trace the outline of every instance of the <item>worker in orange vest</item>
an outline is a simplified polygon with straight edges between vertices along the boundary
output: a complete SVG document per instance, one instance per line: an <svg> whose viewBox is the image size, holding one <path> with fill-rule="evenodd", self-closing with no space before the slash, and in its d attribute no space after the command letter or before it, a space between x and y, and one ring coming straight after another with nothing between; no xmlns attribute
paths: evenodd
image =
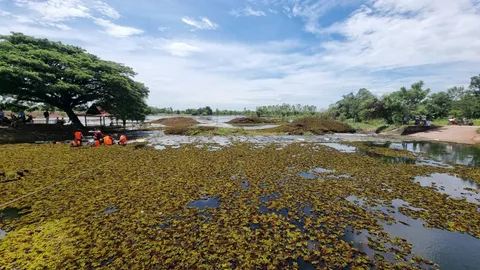
<svg viewBox="0 0 480 270"><path fill-rule="evenodd" d="M100 145L100 139L95 139L94 142L95 143L91 146L95 147L99 147Z"/></svg>
<svg viewBox="0 0 480 270"><path fill-rule="evenodd" d="M75 134L75 139L77 146L81 146L82 144L82 140L84 137L81 131L80 130L79 128L75 133L74 136Z"/></svg>
<svg viewBox="0 0 480 270"><path fill-rule="evenodd" d="M114 141L113 143L113 138L109 135L108 135L103 138L104 142L104 145L113 145Z"/></svg>
<svg viewBox="0 0 480 270"><path fill-rule="evenodd" d="M119 138L119 143L117 144L124 146L126 146L127 142L127 138L125 134L121 133L120 140Z"/></svg>

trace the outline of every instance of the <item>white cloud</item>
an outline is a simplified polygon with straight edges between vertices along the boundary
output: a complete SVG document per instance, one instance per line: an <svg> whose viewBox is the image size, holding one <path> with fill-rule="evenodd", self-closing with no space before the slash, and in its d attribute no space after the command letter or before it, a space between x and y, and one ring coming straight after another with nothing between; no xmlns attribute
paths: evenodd
<svg viewBox="0 0 480 270"><path fill-rule="evenodd" d="M196 29L205 30L214 30L218 28L218 24L215 23L209 20L208 18L204 17L199 20L194 20L196 19L188 17L184 17L180 19L185 23L196 28Z"/></svg>
<svg viewBox="0 0 480 270"><path fill-rule="evenodd" d="M96 25L102 26L107 34L116 37L126 37L128 36L141 34L145 31L136 28L117 25L108 20L102 19L95 19L94 21Z"/></svg>
<svg viewBox="0 0 480 270"><path fill-rule="evenodd" d="M25 7L36 12L40 14L42 21L57 22L67 20L73 18L87 18L91 17L90 9L83 4L81 0L50 0L44 1L22 0L14 0L15 4L20 7Z"/></svg>
<svg viewBox="0 0 480 270"><path fill-rule="evenodd" d="M163 32L169 29L168 27L158 27L157 29L161 32Z"/></svg>
<svg viewBox="0 0 480 270"><path fill-rule="evenodd" d="M321 44L327 50L325 60L332 65L378 69L389 69L402 67L459 62L480 63L480 26L480 14L476 12L475 1L465 0L452 1L448 0L426 0L422 1L404 0L400 1L386 0L377 0L369 7L364 6L347 19L328 28L323 30L324 33L333 33L340 34L345 37L346 41L332 41Z"/></svg>
<svg viewBox="0 0 480 270"><path fill-rule="evenodd" d="M175 56L185 57L190 55L196 52L200 52L202 51L199 47L191 45L181 42L173 42L159 48L162 49L166 51Z"/></svg>
<svg viewBox="0 0 480 270"><path fill-rule="evenodd" d="M94 4L94 8L99 12L102 14L107 16L113 19L119 19L121 16L115 9L108 4L104 2L100 1L95 1Z"/></svg>
<svg viewBox="0 0 480 270"><path fill-rule="evenodd" d="M304 22L304 30L326 37L331 34L342 35L342 39L320 39L316 42L297 40L280 40L253 44L217 39L213 41L205 40L193 35L172 37L168 39L161 39L146 35L139 35L143 30L116 25L105 19L94 20L112 36L108 36L93 29L80 28L72 36L72 31L61 31L44 28L37 24L23 23L8 13L8 20L0 20L0 34L8 34L11 30L81 46L105 59L125 63L139 73L136 79L145 83L151 90L149 101L151 105L184 108L210 105L214 108L253 108L258 105L282 102L310 104L326 107L344 94L365 87L377 93L383 93L395 90L419 80L424 80L427 86L437 92L455 84L467 84L470 77L480 70L479 10L478 1L468 0L449 1L445 0L369 0L366 7L360 8L338 23L328 27L321 24L321 15L317 21L312 19L328 10L330 2L322 0L264 0L275 6L266 6L261 9L274 8L281 13L284 6L286 14ZM207 19L183 17L182 21L196 29L214 29L214 23ZM118 43L118 36L124 38Z"/></svg>
<svg viewBox="0 0 480 270"><path fill-rule="evenodd" d="M266 16L266 13L263 11L259 10L255 10L250 6L246 6L245 8L241 9L235 9L230 12L230 14L236 17L245 16Z"/></svg>

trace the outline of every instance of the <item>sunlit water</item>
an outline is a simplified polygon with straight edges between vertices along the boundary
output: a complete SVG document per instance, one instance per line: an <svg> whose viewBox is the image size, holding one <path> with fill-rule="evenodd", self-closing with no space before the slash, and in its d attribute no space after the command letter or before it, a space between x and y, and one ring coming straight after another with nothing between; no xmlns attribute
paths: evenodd
<svg viewBox="0 0 480 270"><path fill-rule="evenodd" d="M480 204L480 194L476 192L480 192L480 185L470 180L465 180L451 175L435 173L427 177L418 177L414 180L424 187L432 187L439 192L450 196L453 198L462 199L466 199L466 201L473 203Z"/></svg>
<svg viewBox="0 0 480 270"><path fill-rule="evenodd" d="M439 265L441 269L477 269L480 264L480 240L470 235L466 234L433 228L427 228L423 226L424 222L404 215L398 211L398 207L409 207L408 203L400 199L393 200L392 204L396 213L391 213L387 212L387 207L380 206L374 207L368 207L363 205L363 200L351 195L346 199L371 211L381 211L396 218L397 222L393 224L381 223L385 231L395 237L400 237L406 240L413 245L412 252ZM344 240L348 242L352 241L356 243L356 247L361 249L371 257L376 251L370 249L366 244L360 245L359 242L368 243L368 232L363 231L360 235L352 232L347 232Z"/></svg>

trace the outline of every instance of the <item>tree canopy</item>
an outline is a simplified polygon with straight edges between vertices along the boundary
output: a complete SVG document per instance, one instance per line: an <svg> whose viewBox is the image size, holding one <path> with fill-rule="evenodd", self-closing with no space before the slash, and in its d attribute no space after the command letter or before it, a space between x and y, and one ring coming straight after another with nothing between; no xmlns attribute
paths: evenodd
<svg viewBox="0 0 480 270"><path fill-rule="evenodd" d="M471 78L471 83L468 89L456 86L451 88L444 92L430 93L430 89L424 89L424 83L421 81L413 84L409 89L402 87L397 91L378 97L372 94L369 90L362 88L356 94L352 93L343 96L341 100L330 106L329 110L323 114L330 118L351 119L357 122L380 118L385 120L389 123L401 123L405 116L410 117L414 115L424 115L431 119L448 117L450 115L458 117L475 118L480 118L480 75Z"/></svg>
<svg viewBox="0 0 480 270"><path fill-rule="evenodd" d="M130 67L110 61L103 60L79 47L67 45L57 42L27 36L20 33L14 33L0 36L0 95L13 98L19 102L29 102L53 106L66 112L68 116L75 125L82 125L73 110L92 102L103 104L110 113L122 119L131 119L141 117L142 113L146 113L146 105L145 100L149 92L147 87L140 83L133 80L135 73Z"/></svg>

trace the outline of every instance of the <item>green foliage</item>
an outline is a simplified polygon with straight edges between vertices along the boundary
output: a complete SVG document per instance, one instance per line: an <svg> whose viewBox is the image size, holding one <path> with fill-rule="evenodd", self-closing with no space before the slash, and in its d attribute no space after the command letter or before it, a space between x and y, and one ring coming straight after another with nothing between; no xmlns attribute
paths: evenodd
<svg viewBox="0 0 480 270"><path fill-rule="evenodd" d="M316 114L317 110L316 106L303 105L299 104L294 105L286 104L278 105L261 106L257 107L255 113L257 117L279 117L300 116L311 116Z"/></svg>
<svg viewBox="0 0 480 270"><path fill-rule="evenodd" d="M450 96L447 92L437 92L439 93L434 93L428 96L427 100L425 102L425 108L427 116L433 118L433 119L442 118L448 117L453 105L453 102Z"/></svg>
<svg viewBox="0 0 480 270"><path fill-rule="evenodd" d="M333 119L348 123L367 122L373 119L384 119L388 125L403 123L406 116L411 120L413 116L425 116L430 119L445 118L451 116L470 118L480 118L480 98L479 94L480 80L480 76L476 76L471 78L471 84L468 90L463 87L453 87L444 92L439 92L430 94L430 89L423 89L424 84L422 81L412 84L410 89L403 87L399 90L385 95L381 97L376 97L366 89L361 89L355 94L351 93L342 97L343 98L331 106L328 110L320 113L320 117L324 119Z"/></svg>
<svg viewBox="0 0 480 270"><path fill-rule="evenodd" d="M55 107L65 111L72 122L78 126L82 125L75 114L74 109L92 102L97 102L107 107L115 115L122 119L129 118L141 118L140 115L145 113L146 104L144 100L148 94L148 90L143 84L136 82L132 79L135 74L131 68L114 62L102 60L96 56L88 53L81 48L43 39L39 39L18 33L0 37L0 95L9 96L21 102L29 102L43 104Z"/></svg>

